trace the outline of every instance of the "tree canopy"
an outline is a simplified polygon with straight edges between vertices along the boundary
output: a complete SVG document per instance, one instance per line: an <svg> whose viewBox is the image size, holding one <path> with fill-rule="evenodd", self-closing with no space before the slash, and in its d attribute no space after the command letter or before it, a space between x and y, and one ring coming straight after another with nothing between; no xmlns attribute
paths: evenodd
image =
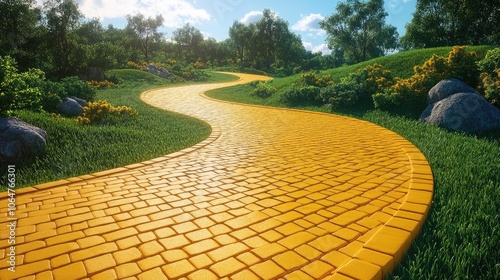
<svg viewBox="0 0 500 280"><path fill-rule="evenodd" d="M484 0L480 1L472 0L463 0L459 1L451 0L418 0L415 12L411 21L406 27L406 34L402 37L401 42L402 46L406 49L435 47L440 46L463 45L474 45L491 44L496 45L500 43L500 0Z"/></svg>
<svg viewBox="0 0 500 280"><path fill-rule="evenodd" d="M398 34L395 27L385 23L386 13L383 6L383 0L369 0L367 3L359 0L346 0L348 1L338 3L336 8L337 12L333 14L321 22L320 25L327 33L327 41L329 48L343 54L348 63L356 63L384 55L388 51L398 48Z"/></svg>

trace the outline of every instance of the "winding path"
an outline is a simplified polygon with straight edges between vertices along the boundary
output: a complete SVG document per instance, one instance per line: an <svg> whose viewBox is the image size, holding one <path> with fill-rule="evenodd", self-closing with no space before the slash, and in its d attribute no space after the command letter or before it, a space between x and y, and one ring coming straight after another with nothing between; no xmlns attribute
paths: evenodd
<svg viewBox="0 0 500 280"><path fill-rule="evenodd" d="M6 193L0 194L0 279L246 279L381 279L393 269L418 233L424 221L432 200L433 184L432 172L425 158L417 148L397 134L368 122L335 115L228 103L205 98L203 91L267 78L239 73L240 81L221 84L195 85L153 90L143 93L141 97L145 102L161 108L193 116L209 123L213 130L208 139L188 149L145 162L103 172L17 190L16 273L8 272L9 251Z"/></svg>

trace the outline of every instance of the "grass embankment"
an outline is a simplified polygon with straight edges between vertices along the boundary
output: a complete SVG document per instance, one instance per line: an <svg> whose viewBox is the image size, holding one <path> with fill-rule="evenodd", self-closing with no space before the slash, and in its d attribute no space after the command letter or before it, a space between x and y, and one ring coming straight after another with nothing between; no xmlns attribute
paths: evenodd
<svg viewBox="0 0 500 280"><path fill-rule="evenodd" d="M438 127L426 125L414 119L376 110L358 108L354 110L338 110L331 113L347 115L375 123L398 133L418 147L428 159L433 171L435 182L434 196L431 210L420 235L413 244L403 261L387 279L496 279L500 273L500 252L498 248L500 241L500 210L500 131L493 131L480 135L469 135L445 130ZM407 77L413 74L413 65L420 65L434 54L445 56L452 48L439 48L405 52L376 59L360 64L330 70L322 72L331 74L337 80L351 72L373 63L379 63L399 77ZM278 89L270 98L261 98L252 96L253 87L244 85L216 90L208 93L210 97L236 102L269 106L286 107L278 98L279 93L299 82L298 75L274 80L271 84ZM325 107L294 107L302 109L326 112L332 111ZM488 47L469 48L477 51L479 56L483 56ZM416 112L409 114L415 116Z"/></svg>
<svg viewBox="0 0 500 280"><path fill-rule="evenodd" d="M172 84L169 81L139 70L112 70L108 74L118 76L122 81L119 86L113 88L98 90L96 100L106 100L114 106L128 105L139 112L138 116L114 125L87 125L77 124L73 118L57 119L46 113L38 113L27 111L19 111L15 112L19 118L46 131L48 135L45 154L32 162L27 162L16 165L17 188L105 170L143 161L168 154L191 146L205 139L211 132L209 125L203 122L193 118L151 107L140 100L139 93L153 88L184 85L192 83ZM211 72L205 81L199 83L232 81L238 78L234 76ZM6 167L0 171L0 178L5 178Z"/></svg>

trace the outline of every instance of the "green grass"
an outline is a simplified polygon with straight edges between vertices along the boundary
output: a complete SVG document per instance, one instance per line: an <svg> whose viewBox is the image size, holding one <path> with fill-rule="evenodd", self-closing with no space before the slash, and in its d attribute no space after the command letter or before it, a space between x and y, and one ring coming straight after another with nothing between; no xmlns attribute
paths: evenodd
<svg viewBox="0 0 500 280"><path fill-rule="evenodd" d="M346 115L369 121L387 128L401 135L418 147L427 158L432 168L435 181L434 197L431 210L419 236L414 242L402 263L386 278L391 279L496 279L500 273L500 250L498 250L500 231L500 130L492 131L478 135L468 135L463 133L451 132L435 126L429 126L414 119L376 110L361 108L350 110L337 110L333 112L327 107L300 106L293 108ZM412 73L413 65L422 63L434 53L446 55L452 48L440 48L399 53L360 64L326 71L337 79L350 72L375 62L380 63L403 77L405 72ZM298 75L281 79L276 79L271 83L279 90L268 98L259 98L251 95L253 88L249 85L244 85L210 91L207 95L214 98L243 103L279 107L288 107L277 98L280 92L298 82ZM478 53L484 53L488 47L477 47ZM407 72L404 68L411 68Z"/></svg>
<svg viewBox="0 0 500 280"><path fill-rule="evenodd" d="M48 135L46 149L44 155L31 162L20 163L16 165L17 173L17 188L105 170L143 161L168 154L191 146L205 139L211 132L209 125L199 120L182 115L161 110L150 106L141 101L139 97L140 93L151 88L184 85L189 83L177 84L171 84L166 80L138 70L112 70L107 75L116 75L123 81L118 87L98 91L96 100L103 99L107 100L114 106L126 105L136 109L139 113L138 117L113 125L78 125L75 120L69 118L59 121L45 113L38 113L27 111L19 111L15 114L23 120L45 130ZM208 78L201 83L212 82L222 82L236 80L235 76L216 73L210 73ZM0 170L0 178L6 178L6 167ZM2 191L5 187L0 186Z"/></svg>

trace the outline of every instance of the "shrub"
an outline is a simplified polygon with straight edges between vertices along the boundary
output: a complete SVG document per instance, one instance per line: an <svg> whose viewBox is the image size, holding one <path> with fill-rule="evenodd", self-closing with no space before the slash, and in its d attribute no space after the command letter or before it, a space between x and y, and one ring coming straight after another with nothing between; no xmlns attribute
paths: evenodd
<svg viewBox="0 0 500 280"><path fill-rule="evenodd" d="M109 88L112 87L116 86L116 84L107 80L101 81L97 81L91 80L93 81L87 81L87 84L97 89Z"/></svg>
<svg viewBox="0 0 500 280"><path fill-rule="evenodd" d="M320 87L324 87L330 85L334 83L332 78L330 74L326 74L321 76L322 77L319 76L317 71L311 71L313 72L303 73L301 75L301 87L310 86Z"/></svg>
<svg viewBox="0 0 500 280"><path fill-rule="evenodd" d="M329 104L333 107L331 108L351 107L358 103L361 91L359 85L352 83L343 83L341 82L321 89L320 94L323 102Z"/></svg>
<svg viewBox="0 0 500 280"><path fill-rule="evenodd" d="M42 92L41 105L44 110L50 112L57 112L57 106L61 103L63 98L67 96L64 88L62 84L60 83L49 81L45 81L42 87Z"/></svg>
<svg viewBox="0 0 500 280"><path fill-rule="evenodd" d="M198 62L192 63L192 66L196 69L202 69L206 68L206 64L200 61L196 61Z"/></svg>
<svg viewBox="0 0 500 280"><path fill-rule="evenodd" d="M84 111L83 116L77 117L76 121L81 124L100 123L113 123L122 120L130 118L137 115L138 112L129 107L125 106L114 107L105 100L100 100L95 102L89 102L89 105L84 107Z"/></svg>
<svg viewBox="0 0 500 280"><path fill-rule="evenodd" d="M492 75L488 73L485 72L481 73L482 86L481 86L484 93L484 97L494 105L500 108L500 69L498 69L493 72L497 75Z"/></svg>
<svg viewBox="0 0 500 280"><path fill-rule="evenodd" d="M65 90L67 96L74 96L83 99L87 101L91 101L94 100L96 94L96 90L91 86L81 80L77 77L75 76L71 76L73 77L67 77L62 79L61 82Z"/></svg>
<svg viewBox="0 0 500 280"><path fill-rule="evenodd" d="M266 98L271 96L277 89L270 84L269 82L265 82L259 81L255 86L255 88L252 94L258 97L262 98Z"/></svg>
<svg viewBox="0 0 500 280"><path fill-rule="evenodd" d="M136 63L132 61L128 61L127 64L129 67L134 68L141 70L145 70L147 65L148 64L144 61L142 61L138 63Z"/></svg>
<svg viewBox="0 0 500 280"><path fill-rule="evenodd" d="M484 59L478 62L478 66L481 72L480 79L481 79L480 88L483 93L485 98L491 102L494 106L500 107L500 48L496 48L488 51Z"/></svg>
<svg viewBox="0 0 500 280"><path fill-rule="evenodd" d="M8 56L4 57L0 57L0 115L10 115L13 110L20 109L41 110L42 92L40 88L44 82L45 76L44 72L38 69L30 69L28 72L18 73L16 60Z"/></svg>
<svg viewBox="0 0 500 280"><path fill-rule="evenodd" d="M292 105L296 105L303 104L303 105L310 104L319 103L320 99L320 88L315 86L305 86L300 88L293 87L286 91L281 95L281 101L288 104Z"/></svg>
<svg viewBox="0 0 500 280"><path fill-rule="evenodd" d="M468 83L471 87L476 87L478 83L478 68L476 64L476 56L475 52L467 52L466 47L456 46L449 53L448 57L434 55L421 66L414 66L414 75L407 79L395 78L394 83L389 90L379 91L376 97L372 97L376 108L385 109L396 106L401 106L419 108L424 107L427 94L430 89L442 79L451 78L456 78Z"/></svg>

